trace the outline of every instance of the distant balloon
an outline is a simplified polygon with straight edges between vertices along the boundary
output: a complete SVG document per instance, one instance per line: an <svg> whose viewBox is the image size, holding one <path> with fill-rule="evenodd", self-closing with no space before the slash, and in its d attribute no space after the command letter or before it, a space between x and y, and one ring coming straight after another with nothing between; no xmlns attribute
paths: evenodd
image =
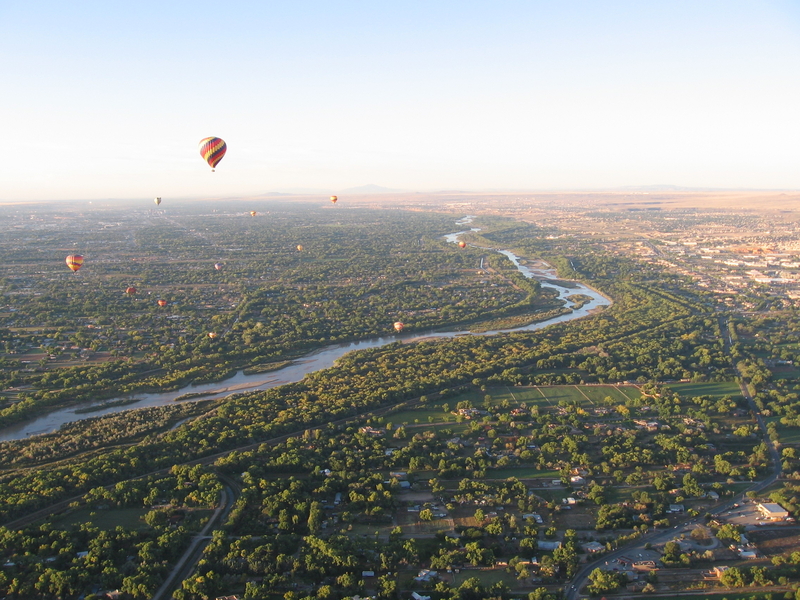
<svg viewBox="0 0 800 600"><path fill-rule="evenodd" d="M303 245L297 245L297 247L296 247L299 252L302 252L304 249Z"/></svg>
<svg viewBox="0 0 800 600"><path fill-rule="evenodd" d="M210 339L214 339L217 337L217 333L213 332L210 332L207 334Z"/></svg>
<svg viewBox="0 0 800 600"><path fill-rule="evenodd" d="M127 288L126 287L125 293L129 295L135 295L137 292L137 288L136 288L132 286Z"/></svg>
<svg viewBox="0 0 800 600"><path fill-rule="evenodd" d="M218 262L219 263L215 263L214 268L217 270L222 270L223 266L223 264Z"/></svg>
<svg viewBox="0 0 800 600"><path fill-rule="evenodd" d="M208 137L200 141L199 146L199 151L204 160L209 164L213 171L218 163L221 161L225 154L227 149L226 143L221 139L217 137Z"/></svg>
<svg viewBox="0 0 800 600"><path fill-rule="evenodd" d="M404 325L403 323L398 321L394 323L394 329L398 332L402 332L404 327Z"/></svg>
<svg viewBox="0 0 800 600"><path fill-rule="evenodd" d="M154 202L156 205L160 205L161 203L161 197L156 197L155 199L154 197Z"/></svg>
<svg viewBox="0 0 800 600"><path fill-rule="evenodd" d="M463 241L459 241L458 244L459 247L462 248L462 249L467 247L467 246L466 242Z"/></svg>
<svg viewBox="0 0 800 600"><path fill-rule="evenodd" d="M73 272L77 272L81 267L84 261L83 255L70 255L66 257L66 264Z"/></svg>
<svg viewBox="0 0 800 600"><path fill-rule="evenodd" d="M163 307L167 305L167 301L162 299L158 299L157 304L161 307Z"/></svg>
<svg viewBox="0 0 800 600"><path fill-rule="evenodd" d="M257 214L257 212L255 211L250 211L250 213L249 213L251 217L255 217Z"/></svg>
<svg viewBox="0 0 800 600"><path fill-rule="evenodd" d="M330 201L334 204L338 201L338 197L336 195L332 195L331 197L330 195Z"/></svg>

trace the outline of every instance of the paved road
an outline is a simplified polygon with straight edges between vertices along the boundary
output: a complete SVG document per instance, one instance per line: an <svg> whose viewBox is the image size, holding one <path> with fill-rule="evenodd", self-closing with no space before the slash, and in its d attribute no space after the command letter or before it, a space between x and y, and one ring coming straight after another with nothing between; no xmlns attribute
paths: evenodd
<svg viewBox="0 0 800 600"><path fill-rule="evenodd" d="M237 495L230 486L226 486L222 491L220 503L201 531L193 537L191 544L176 563L164 582L152 597L152 600L160 600L172 597L172 593L180 584L194 569L202 555L202 551L210 539L209 530L217 524L223 523L235 503Z"/></svg>

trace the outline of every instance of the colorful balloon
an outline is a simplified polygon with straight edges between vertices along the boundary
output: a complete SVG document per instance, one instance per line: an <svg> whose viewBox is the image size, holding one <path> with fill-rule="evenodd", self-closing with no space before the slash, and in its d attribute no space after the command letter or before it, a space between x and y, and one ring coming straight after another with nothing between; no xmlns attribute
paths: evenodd
<svg viewBox="0 0 800 600"><path fill-rule="evenodd" d="M127 288L126 287L125 293L129 295L135 295L137 292L137 288L131 286Z"/></svg>
<svg viewBox="0 0 800 600"><path fill-rule="evenodd" d="M223 266L223 264L218 262L219 263L215 263L214 268L217 270L222 270Z"/></svg>
<svg viewBox="0 0 800 600"><path fill-rule="evenodd" d="M330 201L334 204L338 201L338 197L336 195L332 195L331 197L330 195Z"/></svg>
<svg viewBox="0 0 800 600"><path fill-rule="evenodd" d="M208 137L200 141L199 146L199 151L204 160L207 162L212 169L214 171L217 164L221 161L225 154L227 149L226 143L221 139L217 137Z"/></svg>
<svg viewBox="0 0 800 600"><path fill-rule="evenodd" d="M459 241L458 244L459 247L463 249L464 247L465 249L467 245L466 242L462 241Z"/></svg>
<svg viewBox="0 0 800 600"><path fill-rule="evenodd" d="M403 323L398 321L394 323L394 329L398 332L402 332L404 327L404 325Z"/></svg>
<svg viewBox="0 0 800 600"><path fill-rule="evenodd" d="M255 211L250 211L250 215L251 217L255 217L257 214L257 212Z"/></svg>
<svg viewBox="0 0 800 600"><path fill-rule="evenodd" d="M303 245L297 245L297 247L296 247L299 252L302 252L304 249Z"/></svg>
<svg viewBox="0 0 800 600"><path fill-rule="evenodd" d="M156 197L155 199L154 197L154 202L157 206L161 204L161 197Z"/></svg>
<svg viewBox="0 0 800 600"><path fill-rule="evenodd" d="M81 267L84 261L83 255L70 255L66 257L66 264L73 272L77 272Z"/></svg>
<svg viewBox="0 0 800 600"><path fill-rule="evenodd" d="M214 339L217 337L217 333L213 332L210 332L209 331L208 336L210 339Z"/></svg>

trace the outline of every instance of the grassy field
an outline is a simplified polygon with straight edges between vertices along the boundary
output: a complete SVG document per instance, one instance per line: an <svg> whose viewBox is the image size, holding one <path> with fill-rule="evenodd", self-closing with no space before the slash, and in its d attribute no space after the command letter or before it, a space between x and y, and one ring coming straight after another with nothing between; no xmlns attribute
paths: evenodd
<svg viewBox="0 0 800 600"><path fill-rule="evenodd" d="M534 467L528 466L521 466L517 468L511 468L493 469L487 471L487 478L490 479L504 480L510 477L515 477L519 479L546 478L551 479L560 478L559 472L554 470L538 470Z"/></svg>
<svg viewBox="0 0 800 600"><path fill-rule="evenodd" d="M684 397L693 397L707 395L715 398L719 398L728 395L735 400L742 398L739 386L736 382L730 381L728 382L687 383L678 383L670 384L667 386Z"/></svg>
<svg viewBox="0 0 800 600"><path fill-rule="evenodd" d="M571 403L575 402L582 406L588 407L595 404L582 393L581 388L586 386L554 386L552 387L541 387L540 389L542 392L553 405L557 405L561 401L566 401Z"/></svg>
<svg viewBox="0 0 800 600"><path fill-rule="evenodd" d="M142 517L151 509L147 508L123 508L102 510L86 507L59 516L51 521L55 527L69 529L78 527L82 524L86 523L107 531L113 530L118 526L133 529L144 529L150 527L143 522Z"/></svg>
<svg viewBox="0 0 800 600"><path fill-rule="evenodd" d="M765 419L766 423L775 423L780 437L780 442L783 444L800 444L800 428L788 427L781 424L779 416L773 416Z"/></svg>

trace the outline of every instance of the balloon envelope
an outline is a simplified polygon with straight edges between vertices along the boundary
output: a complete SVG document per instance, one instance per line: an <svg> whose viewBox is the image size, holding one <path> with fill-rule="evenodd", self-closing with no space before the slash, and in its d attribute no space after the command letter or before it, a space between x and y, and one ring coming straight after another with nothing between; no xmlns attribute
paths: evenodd
<svg viewBox="0 0 800 600"><path fill-rule="evenodd" d="M303 245L297 245L297 247L296 247L299 252L302 252L304 249Z"/></svg>
<svg viewBox="0 0 800 600"><path fill-rule="evenodd" d="M217 337L217 334L214 332L209 332L208 335L209 338L213 339Z"/></svg>
<svg viewBox="0 0 800 600"><path fill-rule="evenodd" d="M204 160L206 161L213 170L225 155L227 148L226 143L221 139L217 137L208 137L200 141L199 146L199 151Z"/></svg>
<svg viewBox="0 0 800 600"><path fill-rule="evenodd" d="M155 199L154 197L154 202L156 205L160 205L161 201L161 197L156 197Z"/></svg>
<svg viewBox="0 0 800 600"><path fill-rule="evenodd" d="M330 197L330 201L335 204L338 200L338 197L334 195L333 195L331 196Z"/></svg>
<svg viewBox="0 0 800 600"><path fill-rule="evenodd" d="M217 270L222 270L223 266L223 264L221 263L215 263L214 268Z"/></svg>
<svg viewBox="0 0 800 600"><path fill-rule="evenodd" d="M70 255L66 257L66 263L69 268L74 272L76 272L80 269L82 265L84 260L82 255Z"/></svg>
<svg viewBox="0 0 800 600"><path fill-rule="evenodd" d="M135 287L131 286L131 287L126 288L125 293L131 295L133 295L137 293L137 289Z"/></svg>
<svg viewBox="0 0 800 600"><path fill-rule="evenodd" d="M394 323L394 327L396 331L400 332L403 330L404 326L404 324L403 323L398 321Z"/></svg>
<svg viewBox="0 0 800 600"><path fill-rule="evenodd" d="M250 211L250 216L254 217L258 214L257 213L256 211Z"/></svg>
<svg viewBox="0 0 800 600"><path fill-rule="evenodd" d="M462 241L461 241L459 243L458 241L458 246L463 249L464 247L465 249L467 245L466 242Z"/></svg>
<svg viewBox="0 0 800 600"><path fill-rule="evenodd" d="M167 301L162 299L159 299L157 302L160 307L163 307L167 305Z"/></svg>

